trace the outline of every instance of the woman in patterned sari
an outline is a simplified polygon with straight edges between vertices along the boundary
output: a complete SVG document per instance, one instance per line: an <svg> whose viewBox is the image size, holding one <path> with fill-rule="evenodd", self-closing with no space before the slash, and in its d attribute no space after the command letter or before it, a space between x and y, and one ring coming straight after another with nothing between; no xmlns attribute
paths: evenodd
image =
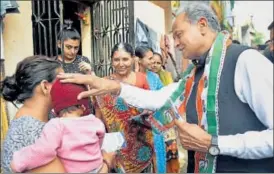
<svg viewBox="0 0 274 174"><path fill-rule="evenodd" d="M151 128L147 125L143 125L139 123L128 120L133 116L140 114L142 111L135 108L127 104L120 98L115 94L105 94L107 95L96 96L96 116L100 118L104 122L108 132L123 132L126 140L127 146L119 151L116 158L117 164L117 172L134 173L140 173L142 172L149 173L153 172L153 163L152 161L154 152L153 148L152 135ZM114 69L114 73L105 78L121 81L144 89L149 89L149 87L144 74L138 72L136 73L132 71L132 67L134 62L134 53L133 49L129 44L125 43L122 43L115 45L111 53L111 59L112 65Z"/></svg>

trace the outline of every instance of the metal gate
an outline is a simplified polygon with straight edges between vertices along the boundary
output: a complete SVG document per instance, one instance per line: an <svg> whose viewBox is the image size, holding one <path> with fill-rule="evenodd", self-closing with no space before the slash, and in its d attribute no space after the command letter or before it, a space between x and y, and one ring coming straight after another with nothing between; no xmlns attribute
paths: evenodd
<svg viewBox="0 0 274 174"><path fill-rule="evenodd" d="M111 61L110 56L112 47L117 43L122 42L126 42L132 44L134 47L134 1L126 0L119 0L115 1L111 0L101 0L103 1L98 1L93 4L91 9L92 19L92 56L93 61L92 63L95 74L102 77L111 74L113 70L111 66Z"/></svg>
<svg viewBox="0 0 274 174"><path fill-rule="evenodd" d="M47 0L49 1L41 0L33 0L32 3L32 16L33 32L34 54L46 55L47 56L51 57L57 55L58 55L57 40L57 36L62 24L63 24L63 6L62 1L53 1Z"/></svg>

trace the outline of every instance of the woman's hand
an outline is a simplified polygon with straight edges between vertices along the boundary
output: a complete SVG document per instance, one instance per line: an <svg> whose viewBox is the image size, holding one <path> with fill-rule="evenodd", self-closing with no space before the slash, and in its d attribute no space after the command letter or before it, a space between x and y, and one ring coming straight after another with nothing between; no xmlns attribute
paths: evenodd
<svg viewBox="0 0 274 174"><path fill-rule="evenodd" d="M59 80L63 83L72 83L88 85L90 89L90 90L83 92L78 95L78 99L80 99L92 96L100 95L108 93L120 91L121 87L120 83L116 81L106 79L98 77L94 75L87 75L72 73L62 73L60 74L56 77L62 80Z"/></svg>
<svg viewBox="0 0 274 174"><path fill-rule="evenodd" d="M92 69L90 64L86 62L83 61L79 63L79 67L80 71L84 72L86 74L91 74L92 73Z"/></svg>
<svg viewBox="0 0 274 174"><path fill-rule="evenodd" d="M114 168L115 164L115 154L116 156L115 152L107 153L103 150L102 149L102 154L104 162L103 161L103 165L99 172L100 173L109 173L112 168Z"/></svg>
<svg viewBox="0 0 274 174"><path fill-rule="evenodd" d="M115 165L115 159L116 153L114 152L110 152L108 153L103 150L102 151L103 159L107 162L110 168L113 168Z"/></svg>

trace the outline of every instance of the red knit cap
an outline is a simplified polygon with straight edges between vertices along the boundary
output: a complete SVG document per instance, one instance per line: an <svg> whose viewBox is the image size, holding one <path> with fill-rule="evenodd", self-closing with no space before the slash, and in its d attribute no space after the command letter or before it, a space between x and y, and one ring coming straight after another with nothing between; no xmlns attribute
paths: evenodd
<svg viewBox="0 0 274 174"><path fill-rule="evenodd" d="M89 110L89 102L88 98L83 98L85 99L78 100L77 97L80 93L86 91L86 89L84 86L70 83L61 83L60 80L57 79L52 86L50 94L51 94L52 104L54 111L57 115L58 117L60 111L69 107L79 105L84 105L87 110ZM90 113L85 112L85 116L86 115Z"/></svg>

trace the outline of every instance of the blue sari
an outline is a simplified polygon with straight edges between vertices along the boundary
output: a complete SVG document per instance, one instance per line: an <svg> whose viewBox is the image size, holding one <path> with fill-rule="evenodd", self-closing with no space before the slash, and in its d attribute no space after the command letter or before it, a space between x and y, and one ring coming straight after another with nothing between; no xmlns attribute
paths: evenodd
<svg viewBox="0 0 274 174"><path fill-rule="evenodd" d="M162 88L164 86L159 77L156 73L149 71L147 71L146 74L148 82L150 89L151 90L158 90Z"/></svg>
<svg viewBox="0 0 274 174"><path fill-rule="evenodd" d="M155 131L153 131L154 150L155 150L156 162L157 172L160 173L166 173L166 148L165 144L164 137L163 135L158 133ZM152 90L158 90L162 88L163 86L163 85L159 77L156 73L149 71L146 72L147 80L151 91ZM155 112L153 116L159 118L161 117L160 113L156 112Z"/></svg>

